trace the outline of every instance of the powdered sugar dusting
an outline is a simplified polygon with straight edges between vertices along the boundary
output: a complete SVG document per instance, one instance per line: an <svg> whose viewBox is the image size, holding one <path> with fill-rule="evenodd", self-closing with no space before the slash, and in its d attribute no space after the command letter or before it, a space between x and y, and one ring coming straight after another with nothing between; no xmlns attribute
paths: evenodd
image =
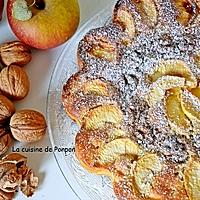
<svg viewBox="0 0 200 200"><path fill-rule="evenodd" d="M151 85L147 80L147 75L153 73L156 69L160 62L164 60L175 59L184 61L188 66L192 73L200 80L200 68L195 64L193 56L200 51L200 35L199 22L194 20L193 24L186 27L180 26L176 20L176 13L170 0L157 0L158 10L158 24L152 29L141 23L141 18L136 11L130 2L127 0L122 2L128 6L136 17L136 25L138 30L137 37L127 46L119 42L127 35L120 30L120 28L112 24L112 23L104 27L98 28L90 31L86 36L90 38L105 37L114 45L117 50L117 61L110 62L104 59L100 59L88 53L88 49L92 48L92 44L84 39L79 43L79 53L80 58L85 65L87 69L84 75L88 78L103 77L106 81L110 81L119 91L119 96L121 100L121 108L124 113L125 123L135 140L148 151L158 152L166 159L176 162L186 162L189 150L198 153L200 152L200 133L195 136L190 140L184 136L177 135L172 130L166 115L165 108L163 101L158 103L152 108L149 107L144 97L151 87ZM187 99L192 99L196 110L200 111L200 103L199 99L193 97L188 91L184 91L184 96Z"/></svg>

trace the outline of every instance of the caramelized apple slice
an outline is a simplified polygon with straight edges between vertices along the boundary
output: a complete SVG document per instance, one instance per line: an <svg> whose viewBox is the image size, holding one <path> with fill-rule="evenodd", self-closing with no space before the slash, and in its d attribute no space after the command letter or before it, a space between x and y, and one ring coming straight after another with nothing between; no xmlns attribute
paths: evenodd
<svg viewBox="0 0 200 200"><path fill-rule="evenodd" d="M117 53L116 46L109 41L107 40L109 39L105 38L101 37L102 38L96 38L94 42L93 40L93 44L91 50L88 52L92 55L98 58L102 58L110 62L115 62L117 59Z"/></svg>
<svg viewBox="0 0 200 200"><path fill-rule="evenodd" d="M107 123L110 124L120 125L122 123L123 119L123 114L119 107L118 107L115 105L103 105L92 109L88 112L84 119L84 125L86 129L94 129L103 128Z"/></svg>
<svg viewBox="0 0 200 200"><path fill-rule="evenodd" d="M99 79L94 79L96 80L91 80L87 81L82 85L82 89L85 95L86 94L92 94L102 96L109 96L110 91L109 90L110 88L108 83L104 82L103 81Z"/></svg>
<svg viewBox="0 0 200 200"><path fill-rule="evenodd" d="M186 26L197 16L198 12L198 8L194 1L188 0L172 0L177 10L177 17L176 15L177 20L181 25Z"/></svg>
<svg viewBox="0 0 200 200"><path fill-rule="evenodd" d="M142 195L139 190L137 186L134 182L136 182L130 177L122 176L118 175L114 177L113 186L115 193L118 198L118 199L122 200L126 199L127 200L189 200L189 199L186 192L183 181L180 179L180 175L179 171L172 166L165 166L163 167L162 168L162 172L158 171L153 175L153 179L152 181L148 179L147 180L147 182L151 181L151 185L150 186L151 188L149 194L145 195L146 191ZM146 173L147 175L150 173ZM143 180L147 178L145 177Z"/></svg>
<svg viewBox="0 0 200 200"><path fill-rule="evenodd" d="M181 96L181 90L179 89L173 89L175 90L170 90L167 95L166 102L165 100L166 109L166 113L168 118L173 125L177 126L177 128L185 129L186 130L191 128L190 125L191 125L189 120L185 114L182 109L181 103L181 99L180 94Z"/></svg>
<svg viewBox="0 0 200 200"><path fill-rule="evenodd" d="M198 87L197 87L191 90L190 92L195 96L198 98L199 98L200 101L200 86Z"/></svg>
<svg viewBox="0 0 200 200"><path fill-rule="evenodd" d="M151 85L151 87L150 92L146 95L146 99L150 106L154 106L154 105L162 100L165 96L165 92L171 88L184 87L185 83L185 78L178 77L174 76L163 76L160 78L155 82Z"/></svg>
<svg viewBox="0 0 200 200"><path fill-rule="evenodd" d="M153 25L154 27L157 22L158 14L156 6L154 0L131 0L131 1L138 11L144 21L147 25L152 27Z"/></svg>
<svg viewBox="0 0 200 200"><path fill-rule="evenodd" d="M108 134L110 141L114 140L121 137L127 137L129 134L125 131L119 128L113 128L112 130L108 132Z"/></svg>
<svg viewBox="0 0 200 200"><path fill-rule="evenodd" d="M115 102L116 97L118 93L116 87L112 86L110 82L107 82L101 79L86 79L82 71L80 71L71 77L64 86L63 88L62 95L62 102L65 110L68 115L79 124L82 124L82 118L86 115L89 110L95 107L105 104L107 104Z"/></svg>
<svg viewBox="0 0 200 200"><path fill-rule="evenodd" d="M200 99L193 95L188 91L184 91L181 96L181 103L183 111L185 114L190 120L192 122L194 134L197 133L199 133L200 129Z"/></svg>
<svg viewBox="0 0 200 200"><path fill-rule="evenodd" d="M134 38L134 37L136 33L135 26L135 22L132 14L127 6L122 4L121 1L118 1L115 6L113 14L113 22L121 27L123 31L127 33L130 38Z"/></svg>
<svg viewBox="0 0 200 200"><path fill-rule="evenodd" d="M188 166L185 170L184 175L184 184L188 195L191 200L199 200L200 198L200 163L196 161L193 159L191 159Z"/></svg>
<svg viewBox="0 0 200 200"><path fill-rule="evenodd" d="M106 165L101 165L99 162L99 151L106 143L118 138L119 137L125 137L126 133L123 130L108 126L102 129L90 130L86 130L86 129L82 127L76 136L75 143L75 145L76 155L82 166L89 171L95 173L93 172L100 174L108 174L108 170Z"/></svg>
<svg viewBox="0 0 200 200"><path fill-rule="evenodd" d="M85 95L92 94L100 96L112 96L116 91L114 87L112 86L110 82L105 82L107 81L98 78L96 79L86 79L86 78L83 71L79 71L79 72L71 76L71 77L66 83L63 87L63 98L68 98L74 95L76 95L80 93L82 93Z"/></svg>
<svg viewBox="0 0 200 200"><path fill-rule="evenodd" d="M156 71L148 77L151 82L155 82L158 79L163 76L169 75L170 76L176 76L185 78L186 82L186 84L185 85L189 87L196 87L197 85L197 81L195 77L188 66L187 67L186 63L180 60L168 60L159 64L159 65Z"/></svg>
<svg viewBox="0 0 200 200"><path fill-rule="evenodd" d="M140 192L141 193L146 196L150 196L153 197L153 194L151 194L152 183L154 178L155 174L161 171L162 167L161 162L159 158L156 154L147 154L142 157L142 158L138 160L135 170L135 174L134 179L135 179L135 183L137 187Z"/></svg>
<svg viewBox="0 0 200 200"><path fill-rule="evenodd" d="M100 154L99 159L100 157L100 162L103 164L113 163L119 156L124 155L132 155L136 158L140 157L143 153L143 152L137 144L130 139L128 138L121 138L112 141L108 143L100 150Z"/></svg>
<svg viewBox="0 0 200 200"><path fill-rule="evenodd" d="M191 114L193 116L196 117L199 121L200 119L200 101L197 97L193 95L188 91L184 91L181 96L182 97L181 99L182 105L184 112L186 112L188 116L189 118Z"/></svg>

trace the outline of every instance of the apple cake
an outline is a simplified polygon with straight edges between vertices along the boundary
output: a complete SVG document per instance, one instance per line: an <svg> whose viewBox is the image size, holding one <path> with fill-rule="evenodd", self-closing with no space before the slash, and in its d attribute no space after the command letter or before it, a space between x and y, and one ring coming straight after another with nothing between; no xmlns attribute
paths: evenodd
<svg viewBox="0 0 200 200"><path fill-rule="evenodd" d="M64 110L81 127L75 138L76 155L81 165L91 173L110 176L114 191L118 200L200 200L200 194L200 27L200 0L118 0L114 7L111 22L104 26L90 30L79 43L77 54L77 63L80 70L69 79L63 87L62 98Z"/></svg>

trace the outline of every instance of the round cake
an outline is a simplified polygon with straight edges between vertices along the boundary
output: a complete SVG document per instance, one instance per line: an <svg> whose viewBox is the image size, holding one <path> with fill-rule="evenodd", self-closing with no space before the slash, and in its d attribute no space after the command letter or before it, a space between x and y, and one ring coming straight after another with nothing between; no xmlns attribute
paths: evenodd
<svg viewBox="0 0 200 200"><path fill-rule="evenodd" d="M81 127L76 136L75 143L76 155L82 166L91 173L110 176L114 191L118 200L200 200L200 27L200 0L118 0L114 7L111 22L103 27L96 28L89 31L79 43L77 51L77 63L80 70L69 79L63 87L62 97L63 107L67 114Z"/></svg>

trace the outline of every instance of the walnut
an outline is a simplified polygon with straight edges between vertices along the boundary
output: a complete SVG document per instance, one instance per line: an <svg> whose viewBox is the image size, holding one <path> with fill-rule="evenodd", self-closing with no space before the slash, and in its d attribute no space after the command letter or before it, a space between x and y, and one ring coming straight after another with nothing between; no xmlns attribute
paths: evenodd
<svg viewBox="0 0 200 200"><path fill-rule="evenodd" d="M5 122L12 116L15 111L15 107L13 103L6 97L5 96L0 94L0 124L4 123Z"/></svg>
<svg viewBox="0 0 200 200"><path fill-rule="evenodd" d="M0 189L5 192L15 192L15 191L17 188L18 184L22 183L21 182L22 177L17 174L16 172L17 168L15 164L13 163L5 162L7 163L1 162L0 163Z"/></svg>
<svg viewBox="0 0 200 200"><path fill-rule="evenodd" d="M20 154L16 153L12 153L2 158L0 162L0 200L12 200L13 197L15 192L19 187L23 193L24 194L28 197L33 195L34 191L37 189L38 185L38 177L35 177L33 172L32 169L28 168L27 163L27 158Z"/></svg>
<svg viewBox="0 0 200 200"><path fill-rule="evenodd" d="M27 197L32 196L38 185L39 180L38 177L35 177L33 172L30 168L29 170L28 168L26 176L24 176L23 180L20 187L21 187L21 190Z"/></svg>
<svg viewBox="0 0 200 200"><path fill-rule="evenodd" d="M2 70L0 74L0 89L4 95L11 99L16 100L20 100L22 99L28 94L30 85L28 76L27 75L25 71L20 67L16 65L10 65Z"/></svg>
<svg viewBox="0 0 200 200"><path fill-rule="evenodd" d="M12 192L7 193L1 190L0 191L0 200L12 200L14 196L15 193L14 192L10 193Z"/></svg>
<svg viewBox="0 0 200 200"><path fill-rule="evenodd" d="M24 156L18 153L12 153L10 154L9 154L3 157L1 161L4 163L12 163L20 165L18 164L22 163L27 163L27 157Z"/></svg>
<svg viewBox="0 0 200 200"><path fill-rule="evenodd" d="M32 110L21 110L13 115L11 118L10 123L11 132L14 138L19 141L22 142L33 142L37 141L41 139L45 133L46 129L46 122L44 116L40 113L36 111Z"/></svg>
<svg viewBox="0 0 200 200"><path fill-rule="evenodd" d="M25 65L31 61L31 52L28 46L23 43L19 41L13 41L4 44L0 46L0 59L3 65L10 66L8 65L15 64L21 66Z"/></svg>
<svg viewBox="0 0 200 200"><path fill-rule="evenodd" d="M9 133L8 129L4 128L0 128L0 155L4 154L8 149L10 147L11 143L11 139L10 132Z"/></svg>

